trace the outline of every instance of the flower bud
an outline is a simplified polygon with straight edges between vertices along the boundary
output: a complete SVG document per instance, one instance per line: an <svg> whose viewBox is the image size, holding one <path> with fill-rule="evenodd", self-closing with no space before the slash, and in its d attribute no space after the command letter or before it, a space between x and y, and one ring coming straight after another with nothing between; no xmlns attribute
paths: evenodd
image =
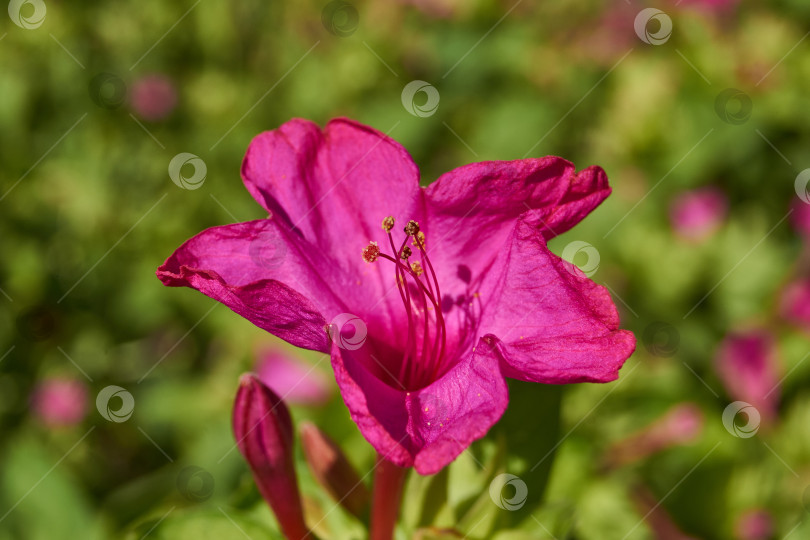
<svg viewBox="0 0 810 540"><path fill-rule="evenodd" d="M281 528L287 538L297 540L304 538L310 533L305 525L293 460L293 427L289 411L281 399L252 374L246 374L241 377L233 412L233 430L240 451L248 463L259 490L274 512Z"/></svg>
<svg viewBox="0 0 810 540"><path fill-rule="evenodd" d="M337 444L317 427L310 423L303 423L300 429L302 444L307 462L315 478L338 503L351 513L362 520L367 512L370 499L370 493L360 477Z"/></svg>

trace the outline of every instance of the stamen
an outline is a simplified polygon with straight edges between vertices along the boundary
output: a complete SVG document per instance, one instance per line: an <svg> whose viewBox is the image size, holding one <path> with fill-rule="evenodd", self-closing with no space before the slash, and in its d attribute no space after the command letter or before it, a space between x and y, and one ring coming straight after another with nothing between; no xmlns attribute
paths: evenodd
<svg viewBox="0 0 810 540"><path fill-rule="evenodd" d="M419 225L416 221L410 220L404 228L404 232L409 236L413 236L417 234L420 230Z"/></svg>
<svg viewBox="0 0 810 540"><path fill-rule="evenodd" d="M363 259L368 263L374 262L380 258L395 263L395 281L406 312L408 325L407 336L398 378L401 383L410 388L416 388L430 383L443 369L445 362L443 357L446 341L446 329L441 304L441 299L437 277L425 250L425 236L416 221L410 219L404 229L406 236L399 248L396 249L391 231L395 223L393 216L388 216L382 222L382 228L388 234L392 255L382 253L376 242L371 242L362 251ZM413 245L421 251L422 261L409 261L415 252L407 244L409 238L413 240ZM417 343L419 319L420 313L423 318L423 324L421 343ZM408 283L408 278L414 281L415 288ZM427 264L428 274L422 264ZM426 277L424 282L419 278ZM430 310L434 315L430 316Z"/></svg>
<svg viewBox="0 0 810 540"><path fill-rule="evenodd" d="M380 254L380 249L376 241L371 241L368 246L363 249L362 254L363 260L368 263L372 263L376 261Z"/></svg>

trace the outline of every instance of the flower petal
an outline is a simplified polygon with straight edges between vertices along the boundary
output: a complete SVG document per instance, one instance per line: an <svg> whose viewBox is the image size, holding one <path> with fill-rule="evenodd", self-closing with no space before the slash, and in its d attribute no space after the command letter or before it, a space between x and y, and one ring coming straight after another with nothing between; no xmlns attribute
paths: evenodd
<svg viewBox="0 0 810 540"><path fill-rule="evenodd" d="M631 332L619 329L618 313L607 290L589 280L575 267L550 252L543 237L530 222L520 220L514 229L507 248L497 259L481 290L481 302L484 307L478 335L491 334L495 336L506 364L503 369L506 376L522 380L545 383L606 382L617 378L619 369L635 349L635 339Z"/></svg>
<svg viewBox="0 0 810 540"><path fill-rule="evenodd" d="M314 123L300 119L294 119L282 125L279 129L263 133L254 138L249 147L242 166L242 176L247 189L264 208L282 218L293 228L300 230L305 238L339 260L348 256L360 266L359 252L369 241L381 236L381 220L390 214L405 220L404 210L412 207L419 196L419 171L407 151L397 142L372 128L347 119L336 119L329 122L323 131Z"/></svg>
<svg viewBox="0 0 810 540"><path fill-rule="evenodd" d="M483 436L505 411L508 401L507 386L499 367L500 360L495 351L479 342L474 351L469 351L444 375L427 387L409 392L402 388L393 388L369 371L364 356L374 354L365 348L352 351L333 346L332 363L343 398L362 434L381 456L399 466L413 466L421 474L434 474L452 461L475 440Z"/></svg>
<svg viewBox="0 0 810 540"><path fill-rule="evenodd" d="M444 174L426 189L425 229L428 253L439 273L442 291L454 296L467 294L492 263L499 247L507 243L516 220L520 217L541 231L544 238L549 239L571 228L580 221L610 194L607 178L601 167L590 167L576 174L573 163L558 157L548 156L543 158L512 161L494 161L469 164Z"/></svg>
<svg viewBox="0 0 810 540"><path fill-rule="evenodd" d="M326 275L335 267L317 263L318 254L274 219L268 219L211 228L206 230L184 243L157 271L157 275L166 286L189 286L224 304L259 327L297 346L326 352L330 349L325 329L326 318L345 310L331 288L342 280L338 277Z"/></svg>

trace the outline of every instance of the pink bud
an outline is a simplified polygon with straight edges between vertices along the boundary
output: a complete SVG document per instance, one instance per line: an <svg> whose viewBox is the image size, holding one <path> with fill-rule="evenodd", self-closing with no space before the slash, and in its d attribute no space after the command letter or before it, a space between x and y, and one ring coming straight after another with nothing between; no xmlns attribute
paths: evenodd
<svg viewBox="0 0 810 540"><path fill-rule="evenodd" d="M795 198L791 206L792 211L790 219L796 231L806 239L810 240L810 203L805 202L798 198Z"/></svg>
<svg viewBox="0 0 810 540"><path fill-rule="evenodd" d="M85 384L75 379L45 379L39 383L33 392L31 398L32 409L38 419L44 424L52 427L71 426L80 423L85 417L87 410L88 391Z"/></svg>
<svg viewBox="0 0 810 540"><path fill-rule="evenodd" d="M745 332L729 334L722 342L715 359L716 369L731 398L749 403L755 407L765 421L775 418L780 393L778 386L778 354L774 337L765 329L753 329Z"/></svg>
<svg viewBox="0 0 810 540"><path fill-rule="evenodd" d="M810 331L810 280L803 280L793 282L787 285L781 294L780 303L780 312L782 317L786 320L809 331Z"/></svg>
<svg viewBox="0 0 810 540"><path fill-rule="evenodd" d="M251 374L241 376L233 413L233 427L238 446L250 467L259 490L274 512L282 530L288 539L300 540L310 534L305 524L293 459L293 425L288 409L280 398Z"/></svg>
<svg viewBox="0 0 810 540"><path fill-rule="evenodd" d="M680 403L669 409L666 413L644 428L632 435L616 443L608 452L607 459L608 463L615 466L633 462L670 447L692 443L700 436L704 425L704 417L698 406L692 403Z"/></svg>
<svg viewBox="0 0 810 540"><path fill-rule="evenodd" d="M262 382L289 403L307 405L317 405L324 404L330 398L332 386L323 373L297 356L280 349L272 349L260 353L256 367L257 375Z"/></svg>
<svg viewBox="0 0 810 540"><path fill-rule="evenodd" d="M766 540L772 537L774 531L773 520L771 516L767 511L760 509L753 509L745 512L737 519L735 526L736 538L743 540Z"/></svg>
<svg viewBox="0 0 810 540"><path fill-rule="evenodd" d="M138 116L148 121L160 121L169 115L175 107L177 100L176 90L172 82L165 75L155 74L142 77L133 84L131 95L131 106Z"/></svg>
<svg viewBox="0 0 810 540"><path fill-rule="evenodd" d="M703 240L715 232L725 218L728 205L725 194L719 189L714 187L707 187L681 193L673 201L670 208L670 219L673 228L678 235L685 239L695 241Z"/></svg>
<svg viewBox="0 0 810 540"><path fill-rule="evenodd" d="M329 493L334 499L351 513L361 519L367 511L370 500L370 493L359 475L335 442L312 423L304 423L300 429L302 444L306 458L314 477Z"/></svg>

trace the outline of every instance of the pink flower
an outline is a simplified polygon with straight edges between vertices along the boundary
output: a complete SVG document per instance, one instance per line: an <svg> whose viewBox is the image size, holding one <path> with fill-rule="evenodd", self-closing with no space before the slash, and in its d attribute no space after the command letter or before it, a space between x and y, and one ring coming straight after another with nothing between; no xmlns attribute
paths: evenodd
<svg viewBox="0 0 810 540"><path fill-rule="evenodd" d="M736 538L743 540L766 540L773 537L774 529L773 518L766 510L760 509L753 509L747 511L740 515L735 524Z"/></svg>
<svg viewBox="0 0 810 540"><path fill-rule="evenodd" d="M806 239L810 241L810 203L807 203L796 197L792 203L791 208L793 211L791 215L791 221L796 231Z"/></svg>
<svg viewBox="0 0 810 540"><path fill-rule="evenodd" d="M41 422L51 427L70 426L80 423L86 417L88 394L85 384L78 380L53 378L41 381L34 390L31 397L32 408L35 415Z"/></svg>
<svg viewBox="0 0 810 540"><path fill-rule="evenodd" d="M763 329L755 329L744 332L730 334L723 340L715 360L717 371L727 390L729 396L736 400L744 401L754 406L765 421L775 418L780 394L778 386L778 361L775 340L771 333Z"/></svg>
<svg viewBox="0 0 810 540"><path fill-rule="evenodd" d="M267 386L289 403L296 403L306 405L317 405L325 403L331 395L331 385L323 373L296 356L280 349L272 349L261 352L256 367L258 378Z"/></svg>
<svg viewBox="0 0 810 540"><path fill-rule="evenodd" d="M169 115L175 107L177 100L175 87L171 80L161 74L151 74L143 77L134 83L131 94L131 106L138 116L148 121L160 121Z"/></svg>
<svg viewBox="0 0 810 540"><path fill-rule="evenodd" d="M809 331L810 331L810 279L795 281L787 285L781 294L780 303L780 312L782 317L786 320Z"/></svg>
<svg viewBox="0 0 810 540"><path fill-rule="evenodd" d="M636 345L632 333L619 329L618 313L608 293L548 250L545 241L577 224L611 192L604 172L596 166L575 174L573 164L558 157L470 164L445 174L425 189L419 186L419 171L404 148L378 131L344 118L331 121L323 131L312 122L297 119L253 139L241 168L246 188L272 216L266 219L208 229L186 242L156 272L166 286L190 286L219 301L258 326L299 347L330 353L339 390L361 432L382 457L401 467L414 466L420 474L435 474L500 419L508 400L505 377L550 384L612 381Z"/></svg>
<svg viewBox="0 0 810 540"><path fill-rule="evenodd" d="M727 214L727 199L723 192L713 187L706 187L682 193L675 198L670 207L670 219L673 228L678 235L688 240L702 240L711 235L721 224Z"/></svg>

